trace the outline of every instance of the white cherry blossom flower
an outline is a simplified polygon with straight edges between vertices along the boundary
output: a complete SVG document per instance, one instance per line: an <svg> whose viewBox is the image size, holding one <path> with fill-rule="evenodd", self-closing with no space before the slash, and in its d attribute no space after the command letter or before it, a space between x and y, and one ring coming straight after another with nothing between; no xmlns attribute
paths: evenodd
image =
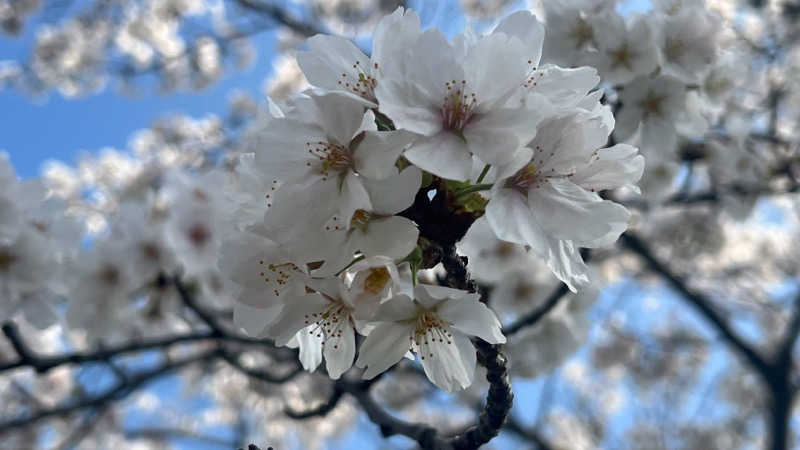
<svg viewBox="0 0 800 450"><path fill-rule="evenodd" d="M475 38L471 35L459 35L451 44L438 30L429 30L421 34L405 55L404 72L387 75L376 88L375 94L380 104L380 111L392 119L396 127L422 135L404 154L407 159L422 169L448 179L465 180L469 178L473 154L486 163L506 163L519 147L532 138L544 112L537 106L543 102L540 96L533 94L526 107L505 105L509 98L520 90L539 62L543 35L542 25L528 12L518 12L504 19L491 34Z"/></svg>
<svg viewBox="0 0 800 450"><path fill-rule="evenodd" d="M275 243L264 237L248 231L244 231L228 237L221 249L219 262L220 270L228 280L233 282L232 294L235 298L234 311L234 323L245 330L250 336L263 336L266 330L275 320L283 307L281 296L303 288L307 279L305 272L300 266L294 264L282 248Z"/></svg>
<svg viewBox="0 0 800 450"><path fill-rule="evenodd" d="M282 187L276 195L275 204L265 218L264 233L283 245L296 262L301 263L324 260L324 265L314 272L317 276L330 275L339 271L352 260L357 250L367 257L381 255L396 259L406 257L415 247L419 233L415 224L409 219L394 215L412 205L421 181L421 171L415 167L410 167L382 181L361 180L369 205L355 210L349 219L336 211L336 204L331 205L320 185L302 189L291 186Z"/></svg>
<svg viewBox="0 0 800 450"><path fill-rule="evenodd" d="M635 148L625 144L619 144L610 148L602 148L610 131L599 116L584 112L550 120L542 124L542 130L515 162L499 169L499 182L495 183L486 210L487 219L495 234L502 240L530 246L531 250L545 260L555 275L574 291L577 287L587 283L586 269L577 247L594 247L611 245L626 228L629 217L628 211L620 205L600 198L596 191L633 185L641 177L644 161Z"/></svg>
<svg viewBox="0 0 800 450"><path fill-rule="evenodd" d="M628 23L615 12L596 19L597 27L595 34L596 38L597 52L588 57L592 64L598 68L605 81L615 84L623 84L629 82L639 75L646 75L652 72L658 65L658 53L649 23L643 18L638 18L632 22Z"/></svg>
<svg viewBox="0 0 800 450"><path fill-rule="evenodd" d="M355 336L357 321L368 320L375 311L376 298L361 296L354 296L339 277L310 280L309 285L316 291L309 294L302 290L286 297L286 306L270 328L269 335L274 336L277 345L286 345L294 339L301 349L301 353L310 352L300 358L305 361L304 366L311 367L319 348L324 357L328 374L332 379L337 379L352 366L356 351Z"/></svg>
<svg viewBox="0 0 800 450"><path fill-rule="evenodd" d="M373 111L366 111L363 105L350 97L335 93L324 94L307 93L308 95L297 97L285 112L286 116L273 119L258 133L258 140L264 143L256 153L255 160L260 176L277 186L284 184L297 184L308 186L319 183L325 186L318 189L318 194L325 196L326 201L337 206L343 220L348 221L356 209L370 209L370 202L362 182L362 178L383 179L393 174L395 161L413 138L413 134L403 131L377 131Z"/></svg>
<svg viewBox="0 0 800 450"><path fill-rule="evenodd" d="M617 140L626 140L633 136L641 125L641 142L644 151L653 150L646 155L658 158L665 158L675 149L677 142L677 137L675 124L685 103L685 85L676 78L664 75L653 78L643 76L626 85L620 96L622 107L617 116L614 134Z"/></svg>
<svg viewBox="0 0 800 450"><path fill-rule="evenodd" d="M707 72L716 58L720 25L720 20L701 7L682 8L679 14L665 18L658 40L658 44L661 52L663 73L672 75L688 83L697 82L701 76Z"/></svg>
<svg viewBox="0 0 800 450"><path fill-rule="evenodd" d="M474 379L477 352L467 336L476 336L492 344L505 343L498 319L492 311L479 301L479 295L444 287L420 284L415 287L413 300L405 295L398 296L382 304L375 317L375 327L362 344L356 366L366 368L363 375L365 379L373 378L402 359L407 351L411 350L418 355L427 376L438 387L449 392L463 389L471 385Z"/></svg>
<svg viewBox="0 0 800 450"><path fill-rule="evenodd" d="M373 51L371 57L367 56L349 40L338 36L316 35L307 40L310 51L297 53L297 62L311 84L328 90L344 92L364 100L367 105L373 107L378 105L375 95L375 88L385 73L390 74L399 70L398 66L402 55L421 32L420 20L415 12L399 7L392 14L384 17L375 28L373 38Z"/></svg>

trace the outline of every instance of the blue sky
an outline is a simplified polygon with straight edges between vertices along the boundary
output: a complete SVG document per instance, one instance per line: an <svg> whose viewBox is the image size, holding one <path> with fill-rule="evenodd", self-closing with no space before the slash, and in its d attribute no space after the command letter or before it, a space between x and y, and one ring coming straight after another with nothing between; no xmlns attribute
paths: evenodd
<svg viewBox="0 0 800 450"><path fill-rule="evenodd" d="M255 98L261 98L261 84L271 71L274 43L274 33L264 33L253 38L257 51L257 58L254 64L245 70L230 70L222 81L202 91L160 95L156 89L148 86L153 80L142 79L142 92L137 97L122 95L112 82L102 93L78 98L66 98L55 91L43 98L35 99L11 90L0 90L0 108L3 112L0 122L0 150L8 152L19 175L26 178L36 176L45 160L55 158L71 164L80 151L96 152L104 147L126 148L128 140L136 130L148 127L155 119L173 114L187 114L194 117L201 117L211 113L224 114L227 108L229 93L236 88L249 93ZM30 45L29 38L14 40L4 37L0 39L0 60L19 58Z"/></svg>

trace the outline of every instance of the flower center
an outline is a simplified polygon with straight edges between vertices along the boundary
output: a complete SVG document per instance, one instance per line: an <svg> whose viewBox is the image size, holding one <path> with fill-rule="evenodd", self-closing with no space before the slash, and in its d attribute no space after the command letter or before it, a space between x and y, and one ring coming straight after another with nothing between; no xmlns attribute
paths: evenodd
<svg viewBox="0 0 800 450"><path fill-rule="evenodd" d="M683 55L685 50L685 45L683 41L679 39L667 39L665 44L665 48L664 53L667 60L674 62L678 61Z"/></svg>
<svg viewBox="0 0 800 450"><path fill-rule="evenodd" d="M530 187L540 185L542 180L535 164L529 163L507 180L507 187L517 190L525 194Z"/></svg>
<svg viewBox="0 0 800 450"><path fill-rule="evenodd" d="M373 295L377 295L383 290L390 278L389 270L385 267L378 267L369 269L369 273L364 282L364 290Z"/></svg>
<svg viewBox="0 0 800 450"><path fill-rule="evenodd" d="M312 326L308 333L322 339L322 346L327 342L333 341L333 348L338 349L342 334L343 327L350 325L349 320L352 310L340 301L333 301L326 309L318 313L306 314L304 317L306 326Z"/></svg>
<svg viewBox="0 0 800 450"><path fill-rule="evenodd" d="M357 209L352 216L350 225L352 229L353 227L357 228L361 231L365 233L372 216L370 212L363 209Z"/></svg>
<svg viewBox="0 0 800 450"><path fill-rule="evenodd" d="M262 278L266 285L273 289L273 295L278 296L283 289L287 287L291 278L300 272L299 268L293 263L274 264L266 264L264 260L259 260L259 277Z"/></svg>
<svg viewBox="0 0 800 450"><path fill-rule="evenodd" d="M630 47L629 43L626 40L621 46L607 52L611 60L611 68L616 69L623 66L629 70L633 70L633 61L635 54Z"/></svg>
<svg viewBox="0 0 800 450"><path fill-rule="evenodd" d="M410 343L410 349L420 355L421 360L434 357L434 353L431 346L437 342L441 344L453 345L452 339L452 335L446 323L438 318L433 312L427 311L418 315L415 328L414 335L409 337Z"/></svg>
<svg viewBox="0 0 800 450"><path fill-rule="evenodd" d="M346 73L342 73L341 79L337 81L339 87L356 94L370 101L377 102L374 92L374 90L377 85L377 80L370 72L378 70L378 63L373 63L372 70L362 66L360 61L356 61L352 66L357 75L354 79Z"/></svg>
<svg viewBox="0 0 800 450"><path fill-rule="evenodd" d="M341 172L354 166L354 161L352 155L348 149L343 146L329 142L321 141L316 142L307 142L306 145L308 153L318 159L318 166L319 172L326 180L332 170L336 172ZM312 162L310 161L305 164L312 168Z"/></svg>
<svg viewBox="0 0 800 450"><path fill-rule="evenodd" d="M441 112L444 126L447 129L460 134L470 118L477 103L476 93L466 94L466 81L462 79L459 85L455 80L445 82L446 91Z"/></svg>
<svg viewBox="0 0 800 450"><path fill-rule="evenodd" d="M98 279L108 286L114 286L118 284L120 280L120 273L117 267L109 265L104 267L97 273Z"/></svg>
<svg viewBox="0 0 800 450"><path fill-rule="evenodd" d="M652 115L655 116L663 116L662 106L663 108L663 103L667 96L659 95L649 92L646 98L639 102L639 106L642 108L645 118L646 118Z"/></svg>
<svg viewBox="0 0 800 450"><path fill-rule="evenodd" d="M577 17L576 21L570 33L570 36L576 41L575 49L581 49L587 44L593 41L594 37L593 30L587 21L582 17Z"/></svg>
<svg viewBox="0 0 800 450"><path fill-rule="evenodd" d="M0 248L0 271L4 271L10 268L11 266L17 259L16 255L9 250L11 249Z"/></svg>

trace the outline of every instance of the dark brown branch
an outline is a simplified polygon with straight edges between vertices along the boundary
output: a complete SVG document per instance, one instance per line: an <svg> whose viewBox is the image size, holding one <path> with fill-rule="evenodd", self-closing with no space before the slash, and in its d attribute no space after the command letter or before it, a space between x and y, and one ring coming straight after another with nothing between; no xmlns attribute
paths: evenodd
<svg viewBox="0 0 800 450"><path fill-rule="evenodd" d="M336 407L343 396L345 392L338 383L334 383L333 387L333 391L328 399L320 405L315 408L305 411L296 411L288 407L284 410L285 414L291 418L301 420L316 417L324 417Z"/></svg>
<svg viewBox="0 0 800 450"><path fill-rule="evenodd" d="M0 423L0 434L16 430L18 428L28 426L48 418L66 415L87 408L100 408L123 397L140 388L150 381L195 363L210 360L217 356L217 350L212 350L174 362L166 364L158 368L129 376L127 382L122 382L100 395L78 401L73 403L39 411L31 415L23 416Z"/></svg>
<svg viewBox="0 0 800 450"><path fill-rule="evenodd" d="M666 264L657 259L648 246L634 233L627 232L620 237L620 243L626 248L637 254L647 265L649 269L664 278L672 288L678 292L706 318L713 326L750 365L759 373L767 373L770 369L768 362L748 343L744 341L713 306L713 302L704 295L690 289L684 280L670 270Z"/></svg>
<svg viewBox="0 0 800 450"><path fill-rule="evenodd" d="M566 284L562 283L547 297L544 303L532 311L520 317L508 326L504 328L503 332L508 338L525 328L534 325L551 311L561 300L565 296L569 293L569 289Z"/></svg>
<svg viewBox="0 0 800 450"><path fill-rule="evenodd" d="M17 352L19 357L16 361L0 364L0 372L23 367L31 367L39 373L45 373L56 367L67 364L80 364L89 362L108 361L115 357L130 353L164 348L181 343L194 342L206 340L265 346L273 347L273 342L268 340L254 339L232 335L216 336L209 332L199 332L138 342L133 342L105 348L89 352L75 352L54 356L38 356L26 345L14 323L3 324L2 330Z"/></svg>
<svg viewBox="0 0 800 450"><path fill-rule="evenodd" d="M324 30L312 24L303 22L290 16L286 11L276 5L255 0L237 0L237 4L243 8L257 13L282 26L288 27L293 31L303 36L310 37L317 34L326 34Z"/></svg>
<svg viewBox="0 0 800 450"><path fill-rule="evenodd" d="M476 345L478 353L478 361L487 368L486 378L490 384L485 407L481 413L477 424L469 428L462 433L452 438L449 442L453 449L458 450L476 449L485 444L498 435L506 420L513 405L513 393L511 389L510 380L507 368L507 359L499 350L499 346L489 344L481 340L477 340Z"/></svg>

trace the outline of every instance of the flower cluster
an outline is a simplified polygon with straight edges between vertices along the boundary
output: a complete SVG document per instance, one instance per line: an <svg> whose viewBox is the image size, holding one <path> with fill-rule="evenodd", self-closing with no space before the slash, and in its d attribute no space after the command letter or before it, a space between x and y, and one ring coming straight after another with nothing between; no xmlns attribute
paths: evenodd
<svg viewBox="0 0 800 450"><path fill-rule="evenodd" d="M449 41L439 30L422 30L416 13L401 8L377 23L370 57L345 38L317 35L308 40L308 50L297 54L298 64L313 87L275 108L249 131L250 143L238 163L239 185L251 192L242 206L252 214L239 215L239 231L222 244L221 271L236 284L235 321L252 335L273 337L278 345L299 346L302 363L311 371L325 358L328 375L336 379L354 363L365 368L364 377L374 377L405 357L416 353L431 381L449 391L470 386L474 375L475 351L467 336L475 336L491 343L504 343L499 319L474 293L417 282L419 270L435 265L428 256L431 247L446 245L429 223L448 220L427 210L435 203L451 214L467 211L471 218L459 236L453 224L437 223L457 239L478 225L512 251L540 259L574 291L590 282L579 248L611 245L625 229L630 215L625 208L600 196L599 191L626 186L635 189L645 164L635 148L624 143L605 148L615 123L611 111L600 103L597 71L588 67L568 69L540 62L545 26L530 12L513 13L486 35L463 34ZM356 358L356 334L366 336ZM448 197L438 202L426 193Z"/></svg>
<svg viewBox="0 0 800 450"><path fill-rule="evenodd" d="M602 104L597 71L589 67L565 68L540 62L546 27L529 11L510 14L487 34L464 33L449 41L438 29L423 30L415 12L400 8L377 23L370 57L345 38L318 35L308 39L308 49L297 55L298 64L312 87L260 113L245 103L236 114L256 118L241 136L242 145L219 166L183 170L175 167L204 165L202 156L221 141L215 121L186 123L175 129L167 123L134 139L140 161L110 152L102 158L102 168L79 174L96 186L90 203L69 169L53 165L49 171L49 195L40 183L36 190L17 181L9 167L3 171L0 204L0 281L5 299L3 319L67 296L66 321L93 339L124 334L131 314L146 314L154 323L183 313L169 282L178 276L206 308L233 306L233 323L253 337L273 339L278 346L298 347L302 366L313 371L324 361L328 376L337 379L354 365L363 368L363 377L373 378L404 358L418 357L430 381L448 392L469 387L475 376L476 354L470 337L497 344L506 342L499 317L486 303L490 299L502 313L504 298L533 296L502 288L552 274L574 292L589 286L590 276L579 249L611 245L627 227L629 213L623 206L600 196L600 191L625 187L635 192L645 164L635 147L625 144L607 145L615 124L611 108ZM468 257L468 267L481 282L502 284L489 298L443 281L440 262L459 260L458 252ZM83 215L93 232L83 251L74 246L80 234L61 232L50 217ZM555 330L572 320L566 312L548 322ZM36 204L41 211L18 210L18 204ZM54 206L57 197L74 198Z"/></svg>

